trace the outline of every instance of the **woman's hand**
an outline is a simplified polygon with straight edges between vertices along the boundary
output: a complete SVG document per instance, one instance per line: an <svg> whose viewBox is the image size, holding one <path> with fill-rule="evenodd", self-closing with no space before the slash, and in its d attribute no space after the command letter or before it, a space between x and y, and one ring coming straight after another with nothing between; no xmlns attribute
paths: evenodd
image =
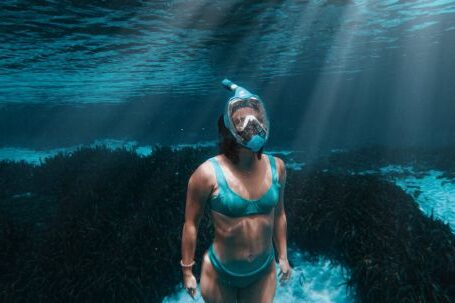
<svg viewBox="0 0 455 303"><path fill-rule="evenodd" d="M285 282L289 281L291 276L292 269L287 259L281 259L280 257L279 261L280 271L278 275L279 278L281 274L282 275L279 281L281 285Z"/></svg>
<svg viewBox="0 0 455 303"><path fill-rule="evenodd" d="M195 299L196 294L197 290L197 282L195 276L194 277L193 273L184 273L183 277L184 283L184 287L193 299Z"/></svg>

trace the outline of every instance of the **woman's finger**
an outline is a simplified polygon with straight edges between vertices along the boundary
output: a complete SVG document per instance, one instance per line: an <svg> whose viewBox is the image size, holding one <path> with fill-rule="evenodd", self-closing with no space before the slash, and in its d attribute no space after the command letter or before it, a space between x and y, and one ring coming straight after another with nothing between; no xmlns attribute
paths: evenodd
<svg viewBox="0 0 455 303"><path fill-rule="evenodd" d="M188 293L193 297L194 295L195 289L191 287L190 287L188 288L187 289Z"/></svg>
<svg viewBox="0 0 455 303"><path fill-rule="evenodd" d="M281 276L280 281L284 282L285 281L289 280L290 278L290 271L289 271L285 273L284 273L282 277Z"/></svg>

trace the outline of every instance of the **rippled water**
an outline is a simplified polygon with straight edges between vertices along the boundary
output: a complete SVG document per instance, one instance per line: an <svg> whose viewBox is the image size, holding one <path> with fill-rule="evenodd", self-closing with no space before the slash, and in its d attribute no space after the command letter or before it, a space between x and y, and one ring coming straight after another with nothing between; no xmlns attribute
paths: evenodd
<svg viewBox="0 0 455 303"><path fill-rule="evenodd" d="M342 73L346 78L377 66L393 66L397 57L410 56L417 63L435 50L437 45L455 40L455 1L446 0L412 1L323 0L305 1L264 1L260 3L248 1L160 1L120 0L115 1L49 0L3 0L0 4L0 102L48 102L63 103L120 102L157 94L192 94L203 95L219 85L219 79L233 74L242 79L253 78L257 81L271 81L278 77L314 73Z"/></svg>

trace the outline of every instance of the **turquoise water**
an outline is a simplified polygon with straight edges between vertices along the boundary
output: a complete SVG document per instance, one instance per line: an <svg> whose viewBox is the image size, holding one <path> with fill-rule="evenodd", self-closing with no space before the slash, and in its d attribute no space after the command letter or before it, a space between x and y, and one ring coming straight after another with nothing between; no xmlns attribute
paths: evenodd
<svg viewBox="0 0 455 303"><path fill-rule="evenodd" d="M144 1L138 0L116 1L30 1L7 0L0 3L0 59L0 103L67 103L122 102L151 95L162 94L207 96L218 88L218 80L226 75L233 75L248 82L274 81L279 78L311 73L342 74L344 79L354 79L356 75L382 67L392 68L397 61L422 62L429 59L442 63L436 53L444 43L453 47L455 28L455 1L371 1L365 0L343 1L318 0L304 1L268 1L254 4L241 1ZM383 74L389 78L391 69ZM412 66L417 70L425 68Z"/></svg>
<svg viewBox="0 0 455 303"><path fill-rule="evenodd" d="M216 122L229 95L219 84L226 77L262 96L269 112L271 129L267 150L284 155L302 153L311 158L374 144L392 147L414 146L423 148L455 145L455 86L453 82L455 61L455 0L376 1L366 0L201 1L92 0L5 0L0 2L0 160L21 160L38 165L46 158L61 152L69 152L86 145L130 148L140 155L151 155L154 144L170 145L177 149L188 146L216 146L218 136ZM443 171L434 167L421 171L414 167L387 163L375 170L355 172L361 174L379 174L403 189L414 198L425 215L439 218L455 229L455 181L441 177ZM323 259L313 264L296 247L289 247L289 257L296 265L293 280L285 287L277 289L277 302L353 302L342 283L349 274L348 270ZM308 162L292 158L286 164L289 170L301 170ZM163 302L187 302L187 295L180 291L166 298Z"/></svg>
<svg viewBox="0 0 455 303"><path fill-rule="evenodd" d="M295 150L311 148L316 155L319 149L346 148L368 144L438 146L455 142L455 121L450 113L455 112L455 86L451 85L455 61L455 1L369 1L365 0L343 1L321 0L299 1L267 1L259 3L239 1L83 1L7 0L0 3L0 129L9 130L0 136L0 146L32 146L36 148L70 146L110 138L139 141L143 143L192 144L214 140L217 136L216 121L229 94L220 85L221 80L228 77L262 96L269 108L272 130L269 147Z"/></svg>

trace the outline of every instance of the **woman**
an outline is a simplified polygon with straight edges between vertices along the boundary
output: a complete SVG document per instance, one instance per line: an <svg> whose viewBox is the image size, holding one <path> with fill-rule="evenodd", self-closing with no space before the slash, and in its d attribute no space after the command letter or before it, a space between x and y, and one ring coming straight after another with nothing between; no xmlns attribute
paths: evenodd
<svg viewBox="0 0 455 303"><path fill-rule="evenodd" d="M200 282L201 294L205 302L272 302L275 293L276 283L275 252L271 240L275 242L280 267L281 283L290 280L291 268L287 258L286 225L283 196L286 179L285 163L280 159L269 154L264 158L262 152L269 133L269 123L263 103L259 97L225 79L222 83L231 90L235 90L235 94L226 104L224 115L218 121L219 132L222 139L220 144L221 154L209 159L198 167L189 179L182 239L182 257L181 264L183 273L184 287L194 299L197 283L192 271L198 228L206 202L209 204L215 229L215 239L203 257Z"/></svg>

